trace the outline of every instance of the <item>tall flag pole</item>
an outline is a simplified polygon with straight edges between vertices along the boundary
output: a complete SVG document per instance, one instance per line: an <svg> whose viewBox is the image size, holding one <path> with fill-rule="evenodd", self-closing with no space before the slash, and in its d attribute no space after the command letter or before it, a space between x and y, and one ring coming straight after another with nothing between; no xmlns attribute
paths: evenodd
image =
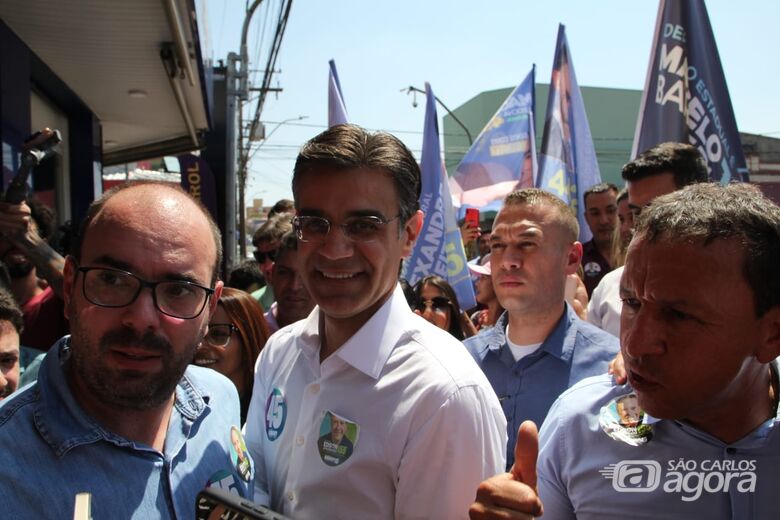
<svg viewBox="0 0 780 520"><path fill-rule="evenodd" d="M535 98L534 100L535 65L523 81L507 98L481 132L459 164L451 181L456 183L461 205L477 207L483 210L499 210L506 194L516 189L534 186L536 172L534 168L535 156L535 142L533 136Z"/></svg>
<svg viewBox="0 0 780 520"><path fill-rule="evenodd" d="M332 58L329 62L328 100L328 126L330 127L349 122L336 67L335 62Z"/></svg>
<svg viewBox="0 0 780 520"><path fill-rule="evenodd" d="M653 146L668 141L688 143L697 147L707 162L710 178L725 184L732 180L747 181L747 169L741 142L713 32L703 0L660 0L658 15L646 82L640 109L632 151L632 157Z"/></svg>
<svg viewBox="0 0 780 520"><path fill-rule="evenodd" d="M428 275L437 275L446 279L455 291L461 308L466 309L476 306L476 301L459 228L456 221L448 182L441 155L435 98L429 84L426 81L426 106L422 150L421 167L422 181L420 201L420 207L425 216L422 228L411 255L404 265L403 276L411 285Z"/></svg>
<svg viewBox="0 0 780 520"><path fill-rule="evenodd" d="M558 196L576 211L580 226L580 241L584 243L591 239L592 235L584 217L584 204L583 195L588 188L601 182L601 178L581 93L577 81L565 33L565 26L560 23L558 34L540 154L540 162L537 186Z"/></svg>

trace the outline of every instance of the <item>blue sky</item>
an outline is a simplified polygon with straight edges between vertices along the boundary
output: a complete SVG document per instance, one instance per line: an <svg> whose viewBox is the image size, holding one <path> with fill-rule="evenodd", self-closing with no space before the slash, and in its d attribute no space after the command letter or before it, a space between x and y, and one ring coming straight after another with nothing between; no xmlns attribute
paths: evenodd
<svg viewBox="0 0 780 520"><path fill-rule="evenodd" d="M396 133L419 157L425 102L418 94L419 107L412 107L412 97L399 90L412 85L421 88L429 80L436 95L453 109L483 91L517 86L535 62L538 82L549 82L558 25L564 22L579 85L584 86L643 89L658 7L658 0L546 0L538 3L525 0L452 1L436 0L295 0L278 60L274 85L285 89L277 95L269 95L261 119L270 131L281 121L307 115L307 119L283 124L261 147L250 165L247 198L263 198L266 204L291 195L290 176L298 146L324 129L327 123L327 84L328 60L335 58L351 123ZM780 29L780 2L768 0L706 0L740 131L780 137L780 105L774 97L780 86ZM246 0L195 0L201 21L204 56L224 60L230 51L238 52ZM249 34L250 70L264 67L273 28L266 14L278 12L280 0L264 0L254 16ZM538 110L543 110L547 100L537 100Z"/></svg>

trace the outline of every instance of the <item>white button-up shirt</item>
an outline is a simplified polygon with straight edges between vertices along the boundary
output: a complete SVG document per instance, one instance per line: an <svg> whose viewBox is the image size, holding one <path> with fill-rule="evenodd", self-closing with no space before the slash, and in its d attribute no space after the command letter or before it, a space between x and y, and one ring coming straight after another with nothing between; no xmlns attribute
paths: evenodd
<svg viewBox="0 0 780 520"><path fill-rule="evenodd" d="M506 439L506 423L502 409L488 381L460 342L410 311L401 289L397 287L392 296L344 346L320 363L319 307L307 318L282 329L269 340L257 362L253 394L246 425L246 442L257 467L255 500L296 519L317 518L466 518L480 481L504 470ZM354 447L341 452L347 458L334 466L334 458L322 456L318 441L329 424L328 411L349 422L346 436Z"/></svg>

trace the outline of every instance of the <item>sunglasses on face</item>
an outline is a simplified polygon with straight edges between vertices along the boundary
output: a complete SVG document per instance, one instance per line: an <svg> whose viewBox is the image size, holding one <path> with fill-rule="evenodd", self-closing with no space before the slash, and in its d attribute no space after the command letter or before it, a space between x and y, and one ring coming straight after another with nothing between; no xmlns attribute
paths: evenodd
<svg viewBox="0 0 780 520"><path fill-rule="evenodd" d="M415 310L422 312L424 312L426 308L430 307L433 312L440 313L447 313L451 308L451 301L445 297L440 296L430 299L419 299L415 306Z"/></svg>
<svg viewBox="0 0 780 520"><path fill-rule="evenodd" d="M253 255L256 261L260 264L266 263L266 258L272 262L276 260L277 253L276 249L266 252L254 251Z"/></svg>

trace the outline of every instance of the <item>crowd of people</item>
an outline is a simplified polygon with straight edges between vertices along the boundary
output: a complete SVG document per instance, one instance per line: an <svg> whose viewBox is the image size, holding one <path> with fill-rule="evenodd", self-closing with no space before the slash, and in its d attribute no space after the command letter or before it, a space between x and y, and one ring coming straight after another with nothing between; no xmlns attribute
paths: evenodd
<svg viewBox="0 0 780 520"><path fill-rule="evenodd" d="M644 152L623 168L624 191L609 183L591 186L584 195L586 221L594 238L582 245L577 215L556 196L535 188L511 192L492 221L462 226L465 250L470 252L477 307L464 310L448 281L432 274L412 283L399 279L400 265L412 250L425 217L419 209L420 169L411 152L393 135L340 124L314 137L301 148L293 174L293 201L280 201L253 236L254 257L222 273L222 237L209 211L175 185L145 181L116 186L94 201L67 251L50 246L52 217L33 199L0 208L0 442L9 449L0 466L0 509L7 518L58 518L72 515L76 493L89 492L93 518L194 518L196 496L204 487L220 488L293 518L597 518L772 518L780 515L772 490L780 480L778 421L780 334L780 209L750 184L712 185L697 148L666 142Z"/></svg>

